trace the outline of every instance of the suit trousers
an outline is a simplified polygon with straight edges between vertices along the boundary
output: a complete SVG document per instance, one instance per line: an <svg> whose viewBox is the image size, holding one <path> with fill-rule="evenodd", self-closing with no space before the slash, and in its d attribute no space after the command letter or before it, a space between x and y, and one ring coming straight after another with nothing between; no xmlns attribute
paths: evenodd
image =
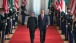
<svg viewBox="0 0 76 43"><path fill-rule="evenodd" d="M5 31L2 31L2 34L1 43L5 43L4 42Z"/></svg>
<svg viewBox="0 0 76 43"><path fill-rule="evenodd" d="M43 43L45 40L46 32L46 28L42 28L42 30L40 30L40 42Z"/></svg>
<svg viewBox="0 0 76 43"><path fill-rule="evenodd" d="M53 23L53 17L54 16L50 15L50 24L52 27Z"/></svg>
<svg viewBox="0 0 76 43"><path fill-rule="evenodd" d="M36 30L32 31L30 29L29 34L30 32L30 39L32 43L34 41L35 31Z"/></svg>
<svg viewBox="0 0 76 43"><path fill-rule="evenodd" d="M15 18L13 18L12 23L12 29L14 25L15 27Z"/></svg>
<svg viewBox="0 0 76 43"><path fill-rule="evenodd" d="M5 35L9 35L7 34L10 33L10 19L7 19L7 24L6 28Z"/></svg>
<svg viewBox="0 0 76 43"><path fill-rule="evenodd" d="M15 16L15 22L19 21L18 20L18 16Z"/></svg>
<svg viewBox="0 0 76 43"><path fill-rule="evenodd" d="M72 35L71 31L69 31L69 43L73 43L73 33Z"/></svg>
<svg viewBox="0 0 76 43"><path fill-rule="evenodd" d="M74 39L75 43L76 43L76 34L74 34Z"/></svg>

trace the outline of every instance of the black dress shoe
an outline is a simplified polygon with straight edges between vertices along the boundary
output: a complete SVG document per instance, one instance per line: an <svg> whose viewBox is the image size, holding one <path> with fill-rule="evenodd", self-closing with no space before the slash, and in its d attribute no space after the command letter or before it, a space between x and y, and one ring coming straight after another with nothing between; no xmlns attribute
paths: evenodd
<svg viewBox="0 0 76 43"><path fill-rule="evenodd" d="M43 43L45 42L40 42Z"/></svg>
<svg viewBox="0 0 76 43"><path fill-rule="evenodd" d="M33 43L35 42L30 42Z"/></svg>
<svg viewBox="0 0 76 43"><path fill-rule="evenodd" d="M10 38L5 38L5 40L10 40Z"/></svg>
<svg viewBox="0 0 76 43"><path fill-rule="evenodd" d="M68 39L63 39L63 41L68 41Z"/></svg>
<svg viewBox="0 0 76 43"><path fill-rule="evenodd" d="M60 35L64 35L62 32Z"/></svg>
<svg viewBox="0 0 76 43"><path fill-rule="evenodd" d="M8 34L12 34L14 33L10 33Z"/></svg>
<svg viewBox="0 0 76 43"><path fill-rule="evenodd" d="M43 42L45 42L44 40Z"/></svg>

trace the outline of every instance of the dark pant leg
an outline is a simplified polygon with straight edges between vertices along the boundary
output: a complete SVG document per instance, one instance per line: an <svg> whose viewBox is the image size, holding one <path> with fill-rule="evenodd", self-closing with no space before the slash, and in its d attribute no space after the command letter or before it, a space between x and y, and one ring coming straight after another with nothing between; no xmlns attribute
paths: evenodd
<svg viewBox="0 0 76 43"><path fill-rule="evenodd" d="M9 26L9 33L12 33L11 24L11 22L8 23L10 23Z"/></svg>
<svg viewBox="0 0 76 43"><path fill-rule="evenodd" d="M18 19L18 16L16 16L15 21L16 23Z"/></svg>
<svg viewBox="0 0 76 43"><path fill-rule="evenodd" d="M70 43L73 43L73 36L71 32L71 30L69 33L69 37L70 41L69 39Z"/></svg>
<svg viewBox="0 0 76 43"><path fill-rule="evenodd" d="M9 33L8 24L6 27L5 35L7 35Z"/></svg>
<svg viewBox="0 0 76 43"><path fill-rule="evenodd" d="M53 25L53 17L54 16L50 15L50 25Z"/></svg>
<svg viewBox="0 0 76 43"><path fill-rule="evenodd" d="M13 18L12 20L12 29L13 27Z"/></svg>
<svg viewBox="0 0 76 43"><path fill-rule="evenodd" d="M74 38L75 43L76 43L76 35L75 33Z"/></svg>
<svg viewBox="0 0 76 43"><path fill-rule="evenodd" d="M15 20L13 20L13 26L15 26Z"/></svg>
<svg viewBox="0 0 76 43"><path fill-rule="evenodd" d="M62 34L65 34L65 26L63 21L61 25L62 25L62 29L61 27L62 31Z"/></svg>
<svg viewBox="0 0 76 43"><path fill-rule="evenodd" d="M62 31L63 29L63 34L65 34L65 27L66 29L65 24L63 21L63 27Z"/></svg>
<svg viewBox="0 0 76 43"><path fill-rule="evenodd" d="M40 30L40 42L43 43L43 32L44 31Z"/></svg>
<svg viewBox="0 0 76 43"><path fill-rule="evenodd" d="M12 26L15 26L15 20L13 18L12 22Z"/></svg>
<svg viewBox="0 0 76 43"><path fill-rule="evenodd" d="M58 26L60 26L60 19L58 17Z"/></svg>
<svg viewBox="0 0 76 43"><path fill-rule="evenodd" d="M7 23L6 30L5 34L7 35L9 33L10 29L10 19L7 19Z"/></svg>
<svg viewBox="0 0 76 43"><path fill-rule="evenodd" d="M32 43L34 41L35 31L31 31L30 29L30 37Z"/></svg>
<svg viewBox="0 0 76 43"><path fill-rule="evenodd" d="M41 30L40 31L40 41L41 43L45 42L46 31L45 27Z"/></svg>
<svg viewBox="0 0 76 43"><path fill-rule="evenodd" d="M68 40L68 31L66 27L65 31L66 29L65 34L65 39Z"/></svg>
<svg viewBox="0 0 76 43"><path fill-rule="evenodd" d="M4 35L5 31L2 31L2 36L1 43L4 43Z"/></svg>
<svg viewBox="0 0 76 43"><path fill-rule="evenodd" d="M45 42L46 34L46 29L44 29L43 32L43 42Z"/></svg>
<svg viewBox="0 0 76 43"><path fill-rule="evenodd" d="M10 21L8 20L7 19L7 24L5 34L6 36L8 34L10 30L10 26L8 25L10 25Z"/></svg>
<svg viewBox="0 0 76 43"><path fill-rule="evenodd" d="M56 21L57 27L58 25L58 17Z"/></svg>
<svg viewBox="0 0 76 43"><path fill-rule="evenodd" d="M7 23L7 27L10 34L10 30L11 24L10 23L10 19L8 19Z"/></svg>
<svg viewBox="0 0 76 43"><path fill-rule="evenodd" d="M25 15L22 15L22 25L24 25L25 21Z"/></svg>
<svg viewBox="0 0 76 43"><path fill-rule="evenodd" d="M63 35L63 29L62 31L63 27L63 24L61 20L61 30Z"/></svg>

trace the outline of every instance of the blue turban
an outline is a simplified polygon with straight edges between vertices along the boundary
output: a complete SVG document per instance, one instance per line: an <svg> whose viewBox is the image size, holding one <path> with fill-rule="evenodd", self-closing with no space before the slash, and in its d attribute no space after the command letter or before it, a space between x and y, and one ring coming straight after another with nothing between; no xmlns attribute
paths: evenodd
<svg viewBox="0 0 76 43"><path fill-rule="evenodd" d="M33 13L35 16L35 12L32 12L31 15Z"/></svg>

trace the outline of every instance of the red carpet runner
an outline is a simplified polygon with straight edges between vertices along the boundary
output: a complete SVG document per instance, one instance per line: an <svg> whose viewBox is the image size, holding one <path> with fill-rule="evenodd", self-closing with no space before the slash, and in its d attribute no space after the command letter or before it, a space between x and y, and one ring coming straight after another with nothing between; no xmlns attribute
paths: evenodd
<svg viewBox="0 0 76 43"><path fill-rule="evenodd" d="M10 43L30 43L29 30L25 27L27 26L19 26L13 36L9 42ZM58 32L55 26L49 26L47 30L46 36L46 40L45 43L63 43L63 41ZM36 30L35 35L35 43L40 43L40 34L39 30Z"/></svg>

